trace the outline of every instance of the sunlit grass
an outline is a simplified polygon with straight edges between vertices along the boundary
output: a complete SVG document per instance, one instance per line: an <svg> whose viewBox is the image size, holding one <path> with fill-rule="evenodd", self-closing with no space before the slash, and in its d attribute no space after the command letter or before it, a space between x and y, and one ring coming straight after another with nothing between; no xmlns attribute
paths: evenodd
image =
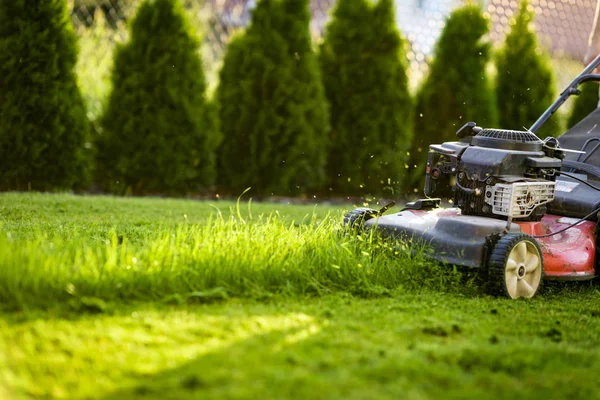
<svg viewBox="0 0 600 400"><path fill-rule="evenodd" d="M315 318L302 313L289 312L278 315L211 315L172 309L159 311L143 307L126 314L120 313L110 316L83 317L77 323L79 332L67 333L73 321L67 319L30 321L20 324L10 332L2 331L3 337L15 345L9 348L6 353L11 362L19 366L20 376L6 377L14 387L24 389L29 396L67 398L113 388L116 382L135 384L137 377L147 377L177 368L197 358L216 353L227 353L229 349L259 336L275 333L285 333L280 345L285 345L304 332L319 332L320 324ZM39 338L45 338L37 347L38 358L33 356L31 345ZM82 382L82 377L95 380L94 390ZM80 357L77 362L71 363L73 352Z"/></svg>
<svg viewBox="0 0 600 400"><path fill-rule="evenodd" d="M350 206L298 205L240 202L7 193L0 198L0 399L255 399L260 398L327 399L550 398L592 398L597 390L592 373L599 368L600 296L594 284L547 285L533 300L513 301L487 296L474 277L422 259L420 246L399 244L369 235L344 234L339 222Z"/></svg>
<svg viewBox="0 0 600 400"><path fill-rule="evenodd" d="M269 300L235 299L208 305L167 305L156 303L113 304L102 313L84 313L58 305L46 310L0 315L0 343L8 343L0 357L0 380L16 398L82 399L254 399L258 398L337 399L542 398L594 398L597 387L593 379L582 379L600 367L598 294L591 291L582 293L570 292L517 302L487 297L473 297L424 291L421 295L404 294L374 299L360 299L345 293L309 299L276 297Z"/></svg>
<svg viewBox="0 0 600 400"><path fill-rule="evenodd" d="M207 301L235 296L266 297L278 294L291 295L319 295L342 291L364 296L379 295L398 289L417 290L424 285L441 290L450 289L462 276L453 270L427 261L417 252L411 255L410 245L381 239L372 234L358 235L344 232L338 212L330 212L324 215L308 214L300 220L283 219L277 210L267 214L254 214L238 205L225 215L217 208L197 223L188 222L187 214L177 224L157 223L155 228L133 233L133 241L128 236L127 223L121 223L121 228L103 226L104 234L98 237L93 226L72 226L66 230L41 224L28 224L28 234L11 233L7 225L0 229L0 277L0 300L4 305L19 308L77 299L86 302L91 298L106 301L118 299L124 300Z"/></svg>

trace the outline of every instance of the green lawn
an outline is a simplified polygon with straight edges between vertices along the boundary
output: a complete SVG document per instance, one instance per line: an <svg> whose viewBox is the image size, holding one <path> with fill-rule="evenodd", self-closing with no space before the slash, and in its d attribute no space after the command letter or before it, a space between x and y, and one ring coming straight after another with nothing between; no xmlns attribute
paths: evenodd
<svg viewBox="0 0 600 400"><path fill-rule="evenodd" d="M330 207L240 203L195 201L29 194L1 194L0 207L0 399L240 399L387 398L391 399L484 398L598 398L595 374L600 367L600 294L594 284L547 285L537 297L526 302L487 297L478 279L409 255L411 249L373 238L340 234L339 221L345 210Z"/></svg>

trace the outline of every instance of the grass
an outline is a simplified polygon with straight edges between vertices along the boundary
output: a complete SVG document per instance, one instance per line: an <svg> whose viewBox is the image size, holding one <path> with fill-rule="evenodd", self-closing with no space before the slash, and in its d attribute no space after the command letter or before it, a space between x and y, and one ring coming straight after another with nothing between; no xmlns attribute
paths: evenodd
<svg viewBox="0 0 600 400"><path fill-rule="evenodd" d="M310 208L288 207L291 214L284 218L276 208L266 215L259 210L273 205L262 205L254 212L251 207L242 212L240 205L222 204L231 210L224 212L205 203L156 200L134 202L114 199L80 199L71 205L67 197L34 196L29 197L30 203L21 202L17 207L2 206L0 213L8 220L2 228L7 235L0 235L0 246L11 250L0 253L0 300L5 307L21 309L54 301L106 301L115 299L128 300L159 300L181 302L187 299L225 298L233 296L264 297L279 294L302 295L346 291L362 295L381 294L400 287L415 287L431 280L442 290L448 280L458 279L458 274L421 274L422 270L440 268L419 258L415 264L410 252L394 243L375 241L370 236L342 235L340 227L341 212L300 215L299 209L310 212ZM29 217L47 208L47 215ZM15 202L9 194L7 203Z"/></svg>
<svg viewBox="0 0 600 400"><path fill-rule="evenodd" d="M304 206L198 201L8 193L0 197L0 399L210 399L403 398L411 399L456 398L591 398L598 390L592 373L600 367L600 295L594 284L547 285L541 294L529 301L511 301L487 296L475 278L409 255L410 248L364 236L340 235L339 220L345 210L323 205Z"/></svg>

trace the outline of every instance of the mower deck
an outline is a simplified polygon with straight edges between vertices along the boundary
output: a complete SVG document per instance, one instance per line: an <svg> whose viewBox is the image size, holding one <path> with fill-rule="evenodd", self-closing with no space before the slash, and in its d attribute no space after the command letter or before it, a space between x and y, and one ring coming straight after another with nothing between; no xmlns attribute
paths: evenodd
<svg viewBox="0 0 600 400"><path fill-rule="evenodd" d="M477 268L485 266L488 255L491 236L504 234L508 222L503 220L477 216L462 215L458 208L444 209L439 208L431 210L407 210L365 221L365 227L375 227L385 235L405 240L412 239L419 243L423 243L430 252L428 256L440 262L456 265ZM586 221L553 236L537 238L541 248L544 262L544 278L560 280L586 280L596 277L594 232L596 224L590 221ZM547 214L539 222L513 222L510 227L510 233L522 233L538 236L559 231L578 221L577 219Z"/></svg>

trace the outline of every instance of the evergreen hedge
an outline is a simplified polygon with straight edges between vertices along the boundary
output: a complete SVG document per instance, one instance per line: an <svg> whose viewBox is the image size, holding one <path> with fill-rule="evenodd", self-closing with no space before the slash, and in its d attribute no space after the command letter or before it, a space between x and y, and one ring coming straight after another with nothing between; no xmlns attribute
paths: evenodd
<svg viewBox="0 0 600 400"><path fill-rule="evenodd" d="M84 188L89 184L92 157L89 140L91 126L87 118L83 99L78 87L75 72L77 53L76 38L69 19L65 0L0 0L0 190L46 190Z"/></svg>
<svg viewBox="0 0 600 400"><path fill-rule="evenodd" d="M486 73L486 67L490 58L490 44L483 39L489 30L489 20L483 14L480 7L476 5L467 5L453 11L448 18L434 50L434 58L430 65L430 71L417 93L414 117L414 138L411 150L411 158L410 165L411 181L410 193L422 193L424 185L425 167L430 144L456 140L455 132L468 121L475 121L479 126L490 127L497 124L497 111L494 94Z"/></svg>
<svg viewBox="0 0 600 400"><path fill-rule="evenodd" d="M599 90L600 86L594 82L586 82L580 86L581 94L575 98L572 110L567 122L567 128L570 128L579 122L598 107L599 97Z"/></svg>
<svg viewBox="0 0 600 400"><path fill-rule="evenodd" d="M223 135L223 141L219 154L220 185L235 194L239 194L250 186L257 195L284 194L300 194L320 189L324 182L328 125L327 105L316 58L311 48L309 29L310 17L307 0L261 0L253 11L251 24L242 36L235 37L229 45L220 74L220 83L217 91L220 124Z"/></svg>
<svg viewBox="0 0 600 400"><path fill-rule="evenodd" d="M331 22L327 27L324 41L320 50L320 60L325 90L331 107L330 112L331 129L328 163L329 189L338 194L392 194L403 181L408 160L407 153L411 136L411 99L409 93L407 74L407 61L404 47L405 43L397 28L392 0L380 0L373 6L369 0L339 0Z"/></svg>
<svg viewBox="0 0 600 400"><path fill-rule="evenodd" d="M522 0L517 14L511 24L511 30L507 35L503 46L497 55L496 60L497 77L496 92L499 114L499 126L504 129L522 130L530 127L556 98L555 80L553 71L549 57L543 53L539 45L533 26L534 13L528 0ZM537 133L540 137L555 136L561 132L560 114L556 113Z"/></svg>
<svg viewBox="0 0 600 400"><path fill-rule="evenodd" d="M118 192L145 193L188 193L211 187L215 178L215 150L218 144L219 137L211 110L206 98L206 84L199 52L199 42L189 25L179 0L146 0L141 5L131 25L131 38L129 42L117 48L112 76L112 89L106 110L101 119L103 133L99 140L99 169L98 180L109 190Z"/></svg>

